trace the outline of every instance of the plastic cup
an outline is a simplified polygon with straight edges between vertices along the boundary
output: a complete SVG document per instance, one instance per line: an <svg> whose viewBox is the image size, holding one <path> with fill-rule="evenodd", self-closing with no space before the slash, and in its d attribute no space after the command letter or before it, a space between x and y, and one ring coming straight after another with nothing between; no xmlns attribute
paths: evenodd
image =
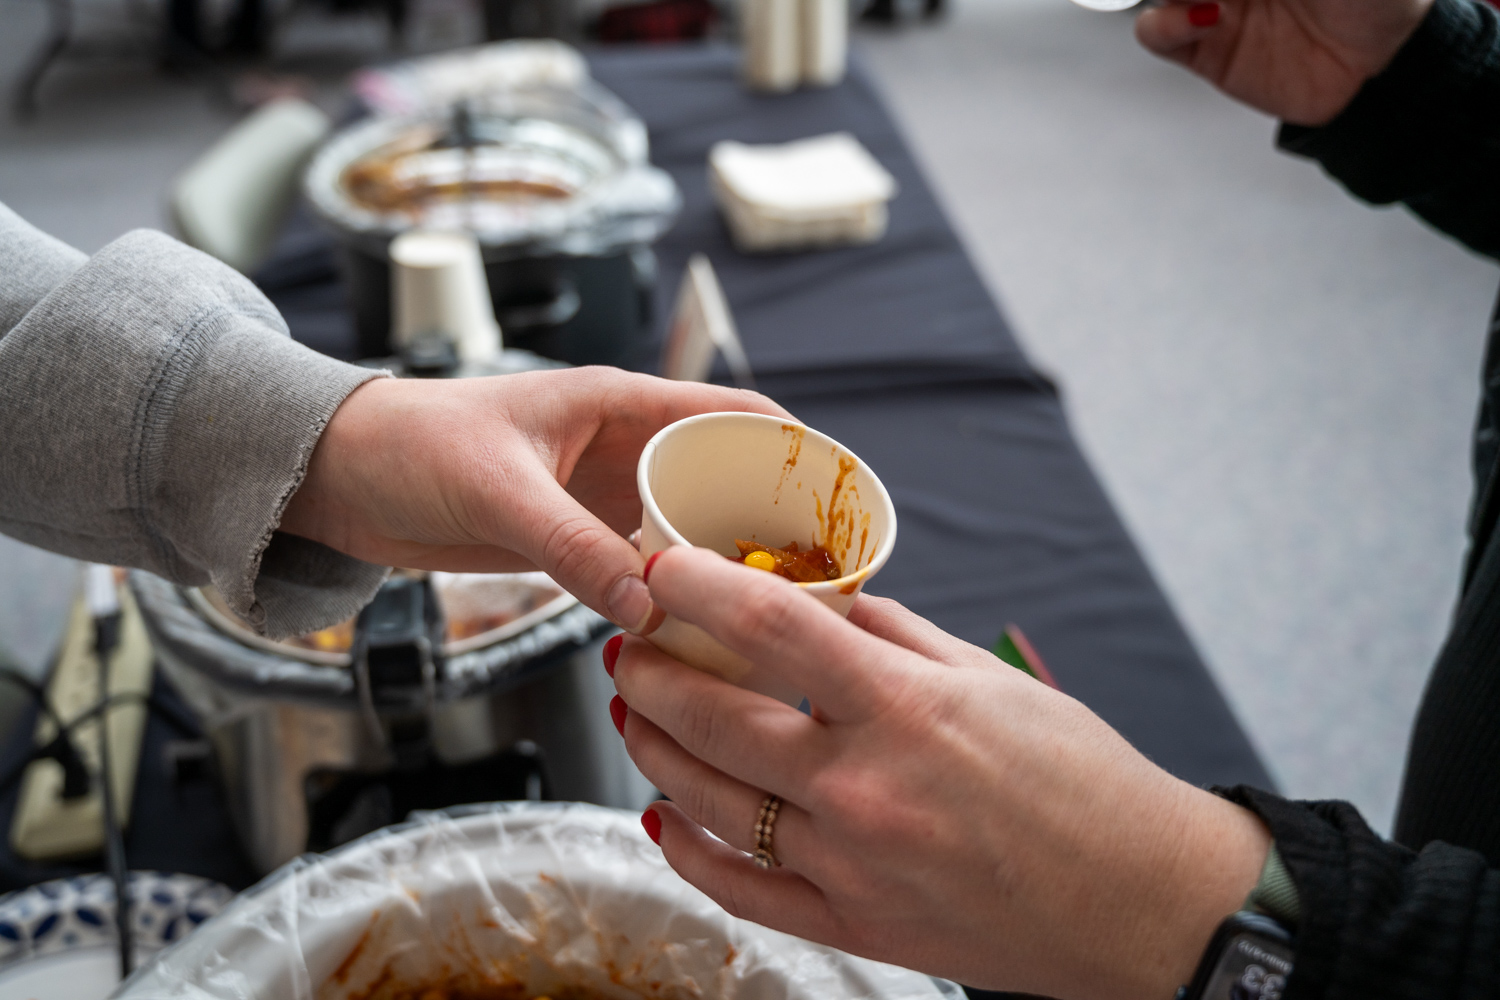
<svg viewBox="0 0 1500 1000"><path fill-rule="evenodd" d="M639 551L647 558L673 544L704 547L737 559L736 538L781 548L794 541L804 548L821 544L837 559L844 575L833 581L794 584L845 616L865 583L884 565L894 546L897 522L891 499L875 473L848 449L826 435L789 420L750 413L710 413L687 418L665 427L646 445L638 465L637 480L644 511ZM700 628L670 616L647 639L681 661L739 685L795 705L803 698L795 685L759 669Z"/></svg>

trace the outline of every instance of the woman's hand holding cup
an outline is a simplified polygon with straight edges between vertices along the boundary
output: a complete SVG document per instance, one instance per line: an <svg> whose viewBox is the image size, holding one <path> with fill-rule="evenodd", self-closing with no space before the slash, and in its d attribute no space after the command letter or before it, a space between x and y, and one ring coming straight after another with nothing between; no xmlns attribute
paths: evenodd
<svg viewBox="0 0 1500 1000"><path fill-rule="evenodd" d="M1238 907L1258 876L1270 839L1254 815L1157 769L1085 707L886 600L861 595L847 620L777 576L739 566L707 550L673 547L654 560L647 580L657 606L705 629L732 649L808 692L812 715L683 665L641 639L627 638L607 653L622 702L615 707L631 757L672 802L653 805L643 820L674 869L736 915L845 950L980 986L1068 998L1161 1000L1189 978L1218 921ZM770 846L783 867L766 870L753 864L757 818L768 793L782 798Z"/></svg>

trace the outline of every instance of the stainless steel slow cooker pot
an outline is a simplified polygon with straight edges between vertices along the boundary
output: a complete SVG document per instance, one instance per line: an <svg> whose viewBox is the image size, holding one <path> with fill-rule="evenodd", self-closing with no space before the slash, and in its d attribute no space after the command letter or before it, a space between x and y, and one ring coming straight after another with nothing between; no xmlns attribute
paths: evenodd
<svg viewBox="0 0 1500 1000"><path fill-rule="evenodd" d="M599 666L600 644L613 627L540 574L396 574L354 622L283 643L254 634L208 591L178 586L142 571L129 576L163 670L201 719L213 749L235 826L256 867L266 872L307 850L325 850L420 809L495 799L550 798L640 807L652 792L631 763L607 718L611 686Z"/></svg>

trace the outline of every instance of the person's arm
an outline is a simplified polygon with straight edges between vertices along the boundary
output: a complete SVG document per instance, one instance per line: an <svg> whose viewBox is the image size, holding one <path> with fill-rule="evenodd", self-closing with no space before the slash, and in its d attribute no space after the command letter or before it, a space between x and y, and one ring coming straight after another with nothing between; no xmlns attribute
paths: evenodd
<svg viewBox="0 0 1500 1000"><path fill-rule="evenodd" d="M86 255L28 224L5 205L0 202L0 338L4 337L47 293L86 262Z"/></svg>
<svg viewBox="0 0 1500 1000"><path fill-rule="evenodd" d="M1286 999L1491 997L1500 990L1500 874L1475 853L1435 843L1418 855L1374 837L1347 803L1296 803L1246 788L1218 797L1174 779L1145 759L1083 706L890 602L862 595L846 621L787 582L702 551L672 547L655 560L648 580L656 603L808 693L811 716L673 661L643 640L626 639L610 666L623 703L623 735L632 758L672 803L652 805L648 824L674 869L733 913L800 936L977 986L1078 1000L1163 1000L1188 981L1218 922L1239 908L1260 874L1272 837L1298 888L1297 958ZM760 801L767 792L782 796L772 847L783 868L763 871L749 858Z"/></svg>
<svg viewBox="0 0 1500 1000"><path fill-rule="evenodd" d="M92 560L142 567L183 583L214 583L235 610L267 635L284 636L326 626L351 616L368 601L390 566L484 572L541 569L595 610L632 632L649 631L658 620L642 577L642 559L623 536L641 524L634 466L647 440L666 424L697 413L730 410L786 415L780 407L755 393L596 368L453 381L393 379L327 358L289 340L282 318L250 282L226 266L158 233L136 231L86 260L6 214L0 229L0 316L20 316L0 343L0 531L42 547ZM30 278L9 281L11 262Z"/></svg>
<svg viewBox="0 0 1500 1000"><path fill-rule="evenodd" d="M1403 202L1434 226L1490 257L1500 257L1500 190L1494 182L1500 170L1500 19L1490 6L1468 0L1436 0L1428 15L1387 68L1367 82L1337 118L1318 129L1284 123L1277 140L1283 149L1315 159L1357 197L1376 204Z"/></svg>
<svg viewBox="0 0 1500 1000"><path fill-rule="evenodd" d="M287 508L280 528L364 559L411 568L488 572L541 569L589 606L632 633L650 632L660 622L643 579L643 559L626 537L642 524L635 469L644 446L658 430L682 418L709 411L746 411L788 416L778 405L756 393L691 382L671 381L602 366L457 380L395 379L372 382L353 393L335 415L315 450L304 483Z"/></svg>
<svg viewBox="0 0 1500 1000"><path fill-rule="evenodd" d="M1489 256L1500 256L1500 196L1491 180L1500 170L1500 138L1494 125L1500 112L1500 38L1495 10L1475 0L1172 0L1139 16L1136 35L1148 49L1191 68L1233 97L1283 120L1277 141L1284 150L1314 159L1359 198L1377 204L1402 202L1433 225Z"/></svg>
<svg viewBox="0 0 1500 1000"><path fill-rule="evenodd" d="M1296 884L1300 914L1296 939L1297 963L1285 995L1286 1000L1432 1000L1436 998L1488 997L1500 994L1500 873L1480 853L1435 840L1417 853L1376 836L1351 804L1336 801L1296 802L1243 786L1224 794L1257 813L1271 830L1281 857Z"/></svg>
<svg viewBox="0 0 1500 1000"><path fill-rule="evenodd" d="M280 316L249 281L218 262L156 232L131 232L88 259L0 208L0 481L0 531L40 547L91 560L141 567L186 584L214 583L239 614L269 634L286 636L346 618L369 600L387 570L276 530L285 506L298 487L324 427L352 390L380 374L326 358L290 340Z"/></svg>

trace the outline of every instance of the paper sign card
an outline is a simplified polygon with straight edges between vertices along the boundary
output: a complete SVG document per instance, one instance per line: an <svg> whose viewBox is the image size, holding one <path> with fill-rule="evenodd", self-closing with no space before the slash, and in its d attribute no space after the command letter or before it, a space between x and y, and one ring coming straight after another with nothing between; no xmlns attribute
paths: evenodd
<svg viewBox="0 0 1500 1000"><path fill-rule="evenodd" d="M754 378L727 303L711 263L704 253L697 253L690 258L679 291L672 321L662 355L660 375L668 379L703 382L708 381L716 352L723 355L735 384L742 388L754 388Z"/></svg>

